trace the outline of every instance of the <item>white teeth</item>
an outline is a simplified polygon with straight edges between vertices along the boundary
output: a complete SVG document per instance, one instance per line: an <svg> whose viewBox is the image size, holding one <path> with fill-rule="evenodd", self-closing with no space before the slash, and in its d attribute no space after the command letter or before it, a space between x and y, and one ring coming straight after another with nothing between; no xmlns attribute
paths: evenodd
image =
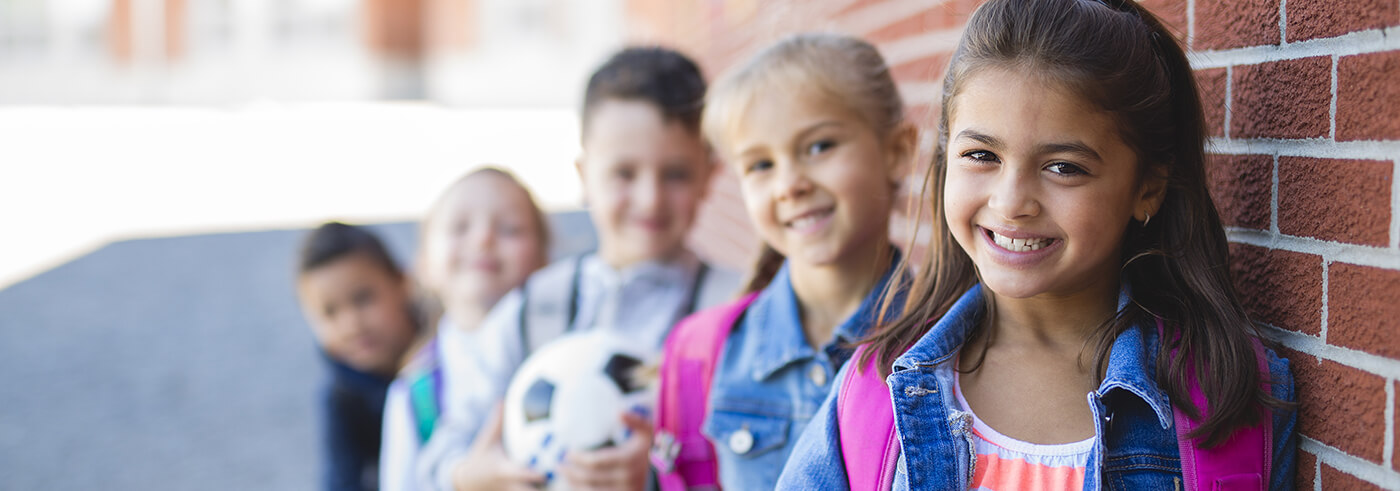
<svg viewBox="0 0 1400 491"><path fill-rule="evenodd" d="M1049 245L1053 239L1045 238L1037 238L1029 239L1011 238L992 232L991 233L994 241L997 245L1014 252L1028 252L1038 250Z"/></svg>
<svg viewBox="0 0 1400 491"><path fill-rule="evenodd" d="M790 222L790 227L800 229L805 228L815 222L818 218L809 216L797 219Z"/></svg>

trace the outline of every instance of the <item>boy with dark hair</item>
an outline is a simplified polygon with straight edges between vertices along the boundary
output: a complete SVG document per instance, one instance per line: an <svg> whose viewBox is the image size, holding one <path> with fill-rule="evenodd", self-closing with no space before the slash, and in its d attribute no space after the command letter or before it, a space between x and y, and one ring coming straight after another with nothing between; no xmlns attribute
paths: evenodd
<svg viewBox="0 0 1400 491"><path fill-rule="evenodd" d="M382 416L386 391L418 330L418 321L411 298L408 281L379 239L363 228L329 221L311 232L303 242L298 263L297 290L301 306L329 369L329 377L322 394L323 490L360 490L377 489L377 465L380 446Z"/></svg>

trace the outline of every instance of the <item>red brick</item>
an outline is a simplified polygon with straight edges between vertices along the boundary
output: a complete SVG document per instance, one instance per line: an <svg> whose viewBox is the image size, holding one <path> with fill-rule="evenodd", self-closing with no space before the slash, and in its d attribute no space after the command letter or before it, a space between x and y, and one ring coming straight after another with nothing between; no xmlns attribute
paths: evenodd
<svg viewBox="0 0 1400 491"><path fill-rule="evenodd" d="M846 14L877 4L886 2L889 0L856 0L851 2L832 15L837 16Z"/></svg>
<svg viewBox="0 0 1400 491"><path fill-rule="evenodd" d="M1227 70L1223 68L1200 70L1195 72L1196 78L1203 107L1208 136L1224 137Z"/></svg>
<svg viewBox="0 0 1400 491"><path fill-rule="evenodd" d="M867 33L862 37L874 43L883 43L907 37L932 31L952 29L963 26L977 6L976 2L958 1L948 1L939 4Z"/></svg>
<svg viewBox="0 0 1400 491"><path fill-rule="evenodd" d="M1321 256L1273 249L1231 242L1231 273L1243 301L1253 319L1278 327L1311 335L1319 335L1321 326L1322 272Z"/></svg>
<svg viewBox="0 0 1400 491"><path fill-rule="evenodd" d="M1290 42L1311 39L1338 36L1352 32L1385 27L1400 24L1400 4L1392 0L1349 0L1344 7L1331 0L1289 0L1286 4L1286 37Z"/></svg>
<svg viewBox="0 0 1400 491"><path fill-rule="evenodd" d="M1317 363L1317 358L1293 351L1288 355L1294 375L1297 393L1301 395L1298 428L1301 434L1354 456L1379 464L1383 457L1385 422L1384 412L1386 401L1385 380L1379 376L1327 360ZM1328 478L1324 469L1323 488L1329 489Z"/></svg>
<svg viewBox="0 0 1400 491"><path fill-rule="evenodd" d="M1400 139L1400 83L1395 82L1400 79L1400 51L1384 52L1342 57L1338 61L1338 82L1336 128L1336 139L1340 141Z"/></svg>
<svg viewBox="0 0 1400 491"><path fill-rule="evenodd" d="M922 132L931 132L936 131L941 115L938 103L925 103L908 106L906 109L906 116L907 120L920 127Z"/></svg>
<svg viewBox="0 0 1400 491"><path fill-rule="evenodd" d="M1297 459L1295 468L1296 470L1295 478L1296 476L1295 487L1299 490L1311 490L1315 489L1316 471L1317 459L1315 455L1299 449L1296 453Z"/></svg>
<svg viewBox="0 0 1400 491"><path fill-rule="evenodd" d="M1331 83L1330 78L1331 60L1325 56L1234 67L1230 129L1232 138L1318 138L1327 136L1330 128Z"/></svg>
<svg viewBox="0 0 1400 491"><path fill-rule="evenodd" d="M1384 489L1377 485L1361 479L1357 477L1343 472L1331 466L1324 463L1321 470L1322 480L1322 489L1330 491L1377 490Z"/></svg>
<svg viewBox="0 0 1400 491"><path fill-rule="evenodd" d="M1250 46L1279 44L1280 40L1279 0L1220 0L1197 2L1195 38L1193 49L1206 50L1236 48Z"/></svg>
<svg viewBox="0 0 1400 491"><path fill-rule="evenodd" d="M1391 215L1390 197L1392 185L1392 163L1387 161L1326 159L1294 157L1279 157L1279 230L1284 234L1376 246L1388 246Z"/></svg>
<svg viewBox="0 0 1400 491"><path fill-rule="evenodd" d="M942 76L947 67L951 53L937 53L917 59L907 61L891 67L891 74L895 80L901 83L916 82L941 82Z"/></svg>
<svg viewBox="0 0 1400 491"><path fill-rule="evenodd" d="M1328 318L1328 342L1333 344L1392 358L1400 358L1400 303L1400 271L1340 263L1334 263L1329 267Z"/></svg>
<svg viewBox="0 0 1400 491"><path fill-rule="evenodd" d="M1187 2L1183 0L1143 0L1138 3L1161 20L1167 29L1184 45L1187 31L1187 19L1186 12Z"/></svg>
<svg viewBox="0 0 1400 491"><path fill-rule="evenodd" d="M1212 197L1226 225L1265 230L1270 228L1271 217L1273 157L1266 155L1209 155L1207 162L1207 171Z"/></svg>

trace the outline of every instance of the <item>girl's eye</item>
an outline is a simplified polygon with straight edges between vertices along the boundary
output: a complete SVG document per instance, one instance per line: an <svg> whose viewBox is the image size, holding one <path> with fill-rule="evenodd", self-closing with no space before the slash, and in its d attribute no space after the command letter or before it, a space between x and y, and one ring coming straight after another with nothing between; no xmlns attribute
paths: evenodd
<svg viewBox="0 0 1400 491"><path fill-rule="evenodd" d="M744 170L749 173L765 171L772 168L773 164L771 160L763 159L749 163Z"/></svg>
<svg viewBox="0 0 1400 491"><path fill-rule="evenodd" d="M973 150L961 154L961 157L986 162L996 162L998 157L990 152L982 150Z"/></svg>
<svg viewBox="0 0 1400 491"><path fill-rule="evenodd" d="M817 155L825 152L835 147L836 143L831 140L822 140L811 143L807 148L807 155Z"/></svg>
<svg viewBox="0 0 1400 491"><path fill-rule="evenodd" d="M664 172L663 177L666 181L673 182L679 182L683 183L689 181L691 177L691 173L687 170L683 169L674 169L672 170L668 170Z"/></svg>
<svg viewBox="0 0 1400 491"><path fill-rule="evenodd" d="M1058 175L1065 176L1074 176L1088 174L1081 167L1065 162L1055 162L1046 167L1046 169Z"/></svg>
<svg viewBox="0 0 1400 491"><path fill-rule="evenodd" d="M498 233L506 237L514 237L524 233L524 227L517 224L503 224L497 227Z"/></svg>

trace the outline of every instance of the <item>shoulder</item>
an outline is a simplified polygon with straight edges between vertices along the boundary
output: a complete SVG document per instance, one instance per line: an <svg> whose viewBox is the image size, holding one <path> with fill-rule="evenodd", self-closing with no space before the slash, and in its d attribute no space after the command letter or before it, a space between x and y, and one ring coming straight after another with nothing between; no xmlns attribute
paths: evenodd
<svg viewBox="0 0 1400 491"><path fill-rule="evenodd" d="M587 268L582 267L590 256L586 255L575 255L559 259L531 274L527 279L522 289L532 293L543 289L556 290L563 290L571 285L574 277L585 273Z"/></svg>
<svg viewBox="0 0 1400 491"><path fill-rule="evenodd" d="M666 351L668 356L681 350L689 351L716 343L723 335L728 333L735 323L752 303L758 293L749 293L721 304L702 309L680 320L669 335L666 344Z"/></svg>

